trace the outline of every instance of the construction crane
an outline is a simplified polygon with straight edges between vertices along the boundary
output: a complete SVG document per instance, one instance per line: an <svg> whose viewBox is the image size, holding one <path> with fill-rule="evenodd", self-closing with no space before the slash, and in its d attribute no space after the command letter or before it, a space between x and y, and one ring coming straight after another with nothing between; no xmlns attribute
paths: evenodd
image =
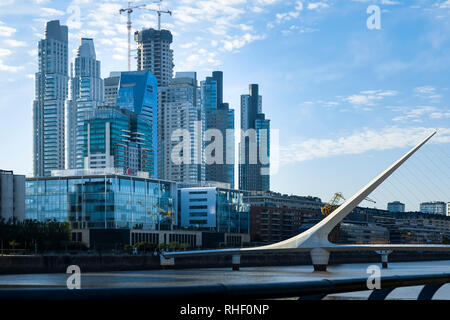
<svg viewBox="0 0 450 320"><path fill-rule="evenodd" d="M150 9L146 8L146 10L151 11L157 12L158 16L158 29L160 32L161 28L161 14L164 13L169 14L171 17L172 13L171 11L164 11L160 10L160 7L159 10L154 9Z"/></svg>
<svg viewBox="0 0 450 320"><path fill-rule="evenodd" d="M326 217L339 207L340 203L339 205L340 200L346 201L344 200L346 200L342 193L338 192L336 192L333 196L331 200L326 203L321 209L322 215ZM377 202L373 200L367 197L366 196L365 200L373 203Z"/></svg>
<svg viewBox="0 0 450 320"><path fill-rule="evenodd" d="M161 0L157 2L153 2L150 4L158 4L159 8L158 9L154 9L146 8L148 4L134 5L133 7L131 1L128 2L128 7L120 9L119 12L120 14L127 13L127 20L128 42L128 71L131 71L131 26L132 28L131 13L132 13L134 9L144 9L157 12L158 16L158 30L161 30L161 15L162 13L166 13L170 15L172 15L172 11L162 11L161 8L161 4L162 0Z"/></svg>

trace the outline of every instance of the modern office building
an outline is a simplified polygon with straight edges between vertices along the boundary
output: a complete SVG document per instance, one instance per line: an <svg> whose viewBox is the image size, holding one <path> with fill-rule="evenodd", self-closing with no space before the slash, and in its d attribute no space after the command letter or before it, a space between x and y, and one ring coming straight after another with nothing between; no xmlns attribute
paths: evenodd
<svg viewBox="0 0 450 320"><path fill-rule="evenodd" d="M149 177L155 178L157 174L156 161L152 125L145 116L126 109L122 109L112 106L102 106L97 108L86 115L83 128L83 155L84 163L83 168L90 169L113 168L120 169L127 174L136 175L143 172L148 173Z"/></svg>
<svg viewBox="0 0 450 320"><path fill-rule="evenodd" d="M50 176L52 170L61 170L65 168L65 103L68 93L68 30L67 26L61 26L59 20L47 22L45 32L44 39L40 40L38 46L38 71L35 75L35 99L33 103L33 170L34 176Z"/></svg>
<svg viewBox="0 0 450 320"><path fill-rule="evenodd" d="M186 228L196 228L218 232L233 233L249 233L249 209L248 205L244 203L244 193L237 190L225 189L213 187L198 187L194 188L184 188L180 189L179 198L179 204L180 226Z"/></svg>
<svg viewBox="0 0 450 320"><path fill-rule="evenodd" d="M450 202L448 202L447 205L447 214L446 215L450 217Z"/></svg>
<svg viewBox="0 0 450 320"><path fill-rule="evenodd" d="M259 89L257 84L251 84L249 87L249 95L241 95L241 129L242 131L239 152L239 189L253 191L266 191L270 190L270 120L265 118L265 114L262 111L262 97L259 93Z"/></svg>
<svg viewBox="0 0 450 320"><path fill-rule="evenodd" d="M149 70L156 76L158 83L158 87L168 86L173 76L173 52L170 48L173 39L170 31L166 30L156 30L151 28L136 32L134 37L137 44L137 70Z"/></svg>
<svg viewBox="0 0 450 320"><path fill-rule="evenodd" d="M83 152L84 146L83 131L84 121L87 114L103 103L104 97L104 92L103 81L101 78L100 61L96 60L96 54L93 39L87 38L82 38L71 72L70 83L70 97L66 102L66 169L84 168L84 157Z"/></svg>
<svg viewBox="0 0 450 320"><path fill-rule="evenodd" d="M174 204L176 203L176 184L171 182L117 174L110 170L99 170L95 173L79 170L79 175L74 175L31 178L26 179L26 218L41 221L52 219L62 222L69 222L73 229L143 229L148 230L171 229L177 223Z"/></svg>
<svg viewBox="0 0 450 320"><path fill-rule="evenodd" d="M128 129L134 135L124 138L137 143L143 147L140 152L131 151L136 148L128 144L123 146L133 155L139 155L136 164L129 168L134 173L137 167L147 168L143 171L149 172L151 177L158 178L158 91L157 80L153 74L147 70L142 71L122 72L112 72L109 77L105 79L104 93L106 106L116 106L122 110L126 110L129 112L126 117L133 115L133 126ZM147 161L152 169L148 171L148 165L142 164ZM147 124L146 126L142 120L146 120ZM146 140L139 143L139 139ZM118 113L110 110L108 112ZM151 159L147 158L151 155ZM127 159L132 160L132 158Z"/></svg>
<svg viewBox="0 0 450 320"><path fill-rule="evenodd" d="M157 135L157 111L158 105L157 101L158 97L158 90L157 81L154 75L149 71L133 71L131 72L121 72L117 94L116 104L119 108L128 110L144 116L154 126L155 134L155 138Z"/></svg>
<svg viewBox="0 0 450 320"><path fill-rule="evenodd" d="M211 77L207 77L201 84L201 107L205 117L205 130L219 130L221 136L210 137L209 143L205 140L205 150L209 151L205 158L205 176L207 181L216 181L230 184L231 188L234 188L235 134L234 110L229 108L229 103L223 103L223 73L220 71L214 71ZM214 144L214 148L208 149L207 146Z"/></svg>
<svg viewBox="0 0 450 320"><path fill-rule="evenodd" d="M446 215L447 208L447 204L445 202L439 201L435 201L433 202L425 202L420 204L420 212L425 213L442 215Z"/></svg>
<svg viewBox="0 0 450 320"><path fill-rule="evenodd" d="M24 220L25 216L25 175L16 175L11 171L0 170L0 219L7 221L10 219Z"/></svg>
<svg viewBox="0 0 450 320"><path fill-rule="evenodd" d="M405 212L405 204L404 204L399 201L396 201L388 203L387 208L388 211L393 212Z"/></svg>
<svg viewBox="0 0 450 320"><path fill-rule="evenodd" d="M177 77L173 79L167 87L161 89L159 105L161 109L159 115L159 141L158 145L159 149L159 171L163 179L181 182L189 182L193 183L201 181L205 181L205 170L203 154L203 147L204 117L198 102L198 90L196 74L192 73L191 77L186 77L185 74L177 74Z"/></svg>
<svg viewBox="0 0 450 320"><path fill-rule="evenodd" d="M116 106L117 104L117 97L120 80L120 72L111 72L110 76L109 77L104 79L104 104L108 106Z"/></svg>

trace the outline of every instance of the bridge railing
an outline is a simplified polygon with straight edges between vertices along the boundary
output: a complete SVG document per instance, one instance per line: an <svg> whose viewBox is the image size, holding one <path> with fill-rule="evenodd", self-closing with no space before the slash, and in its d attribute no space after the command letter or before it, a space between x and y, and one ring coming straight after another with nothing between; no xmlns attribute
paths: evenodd
<svg viewBox="0 0 450 320"><path fill-rule="evenodd" d="M135 288L97 288L91 287L69 290L65 288L39 287L25 289L21 288L11 289L11 287L0 286L0 301L11 300L34 300L38 301L49 300L61 301L82 300L191 300L198 300L207 301L269 299L298 298L302 300L319 300L330 294L348 293L368 290L366 277L357 279L330 279L283 283L232 284L217 284L198 286L157 287ZM397 276L381 277L380 282L380 289L373 290L368 299L373 300L384 300L395 288L417 286L424 286L417 297L418 300L431 300L436 292L444 285L450 282L450 273L443 274Z"/></svg>

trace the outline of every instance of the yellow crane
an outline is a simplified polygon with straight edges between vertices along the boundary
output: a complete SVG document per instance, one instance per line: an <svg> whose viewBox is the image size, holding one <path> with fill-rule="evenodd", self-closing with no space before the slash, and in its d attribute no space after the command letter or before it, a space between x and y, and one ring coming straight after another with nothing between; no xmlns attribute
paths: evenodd
<svg viewBox="0 0 450 320"><path fill-rule="evenodd" d="M340 202L341 200L345 201L346 200L342 193L340 192L336 192L333 196L321 209L321 211L322 215L326 217L330 214L340 206ZM365 200L373 203L377 202L367 197Z"/></svg>

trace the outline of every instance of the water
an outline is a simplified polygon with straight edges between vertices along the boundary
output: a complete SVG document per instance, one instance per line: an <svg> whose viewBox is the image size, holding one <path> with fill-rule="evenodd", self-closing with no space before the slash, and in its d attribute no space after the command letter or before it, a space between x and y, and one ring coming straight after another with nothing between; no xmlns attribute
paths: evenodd
<svg viewBox="0 0 450 320"><path fill-rule="evenodd" d="M82 273L81 278L81 288L146 287L190 286L220 283L234 284L245 283L269 283L299 281L306 281L327 279L363 278L369 275L365 272L370 264L350 264L329 266L327 272L313 272L312 266L257 267L243 268L239 271L233 271L227 268L216 268L169 270L133 271ZM26 274L22 275L0 275L0 288L62 287L66 287L67 274ZM382 276L405 275L417 275L450 273L450 261L431 261L428 262L389 263L389 269L380 271ZM422 287L408 287L395 289L388 297L388 299L416 299ZM364 291L352 293L330 295L326 299L366 299L372 291ZM446 284L435 294L434 299L450 300L450 284Z"/></svg>

